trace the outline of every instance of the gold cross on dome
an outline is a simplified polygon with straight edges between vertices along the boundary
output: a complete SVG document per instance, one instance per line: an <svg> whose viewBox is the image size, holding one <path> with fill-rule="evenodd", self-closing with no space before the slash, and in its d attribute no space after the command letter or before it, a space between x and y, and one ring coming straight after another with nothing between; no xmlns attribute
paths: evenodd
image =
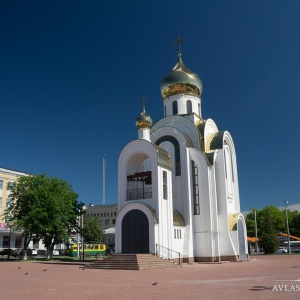
<svg viewBox="0 0 300 300"><path fill-rule="evenodd" d="M174 45L178 44L177 45L178 51L178 55L180 55L181 54L180 43L185 41L185 39L184 38L180 39L180 35L177 35L177 40L172 43Z"/></svg>
<svg viewBox="0 0 300 300"><path fill-rule="evenodd" d="M147 100L144 96L141 101L142 101L142 111L145 112L145 104Z"/></svg>

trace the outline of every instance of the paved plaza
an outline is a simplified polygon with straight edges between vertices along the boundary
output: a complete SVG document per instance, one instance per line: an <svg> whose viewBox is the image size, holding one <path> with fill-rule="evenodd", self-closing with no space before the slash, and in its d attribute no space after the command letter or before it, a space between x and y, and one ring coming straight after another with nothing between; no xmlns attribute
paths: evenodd
<svg viewBox="0 0 300 300"><path fill-rule="evenodd" d="M15 261L9 262L0 262L0 299L8 300L13 299L27 300L44 299L58 300L65 299L79 299L83 300L94 299L108 300L119 299L215 299L221 300L226 299L234 300L239 299L300 299L300 255L283 255L265 256L252 256L249 262L230 262L219 264L185 264L181 267L168 269L133 271L82 269L80 265L74 264L30 262Z"/></svg>

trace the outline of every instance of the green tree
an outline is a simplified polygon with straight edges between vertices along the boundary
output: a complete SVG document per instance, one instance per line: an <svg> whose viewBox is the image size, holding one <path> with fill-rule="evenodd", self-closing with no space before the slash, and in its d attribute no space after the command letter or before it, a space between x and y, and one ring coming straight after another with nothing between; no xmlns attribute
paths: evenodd
<svg viewBox="0 0 300 300"><path fill-rule="evenodd" d="M276 233L278 232L279 226L282 226L281 221L282 217L277 211L282 212L274 206L270 206L263 209L258 212L259 221L258 226L259 242L259 246L263 248L265 254L272 254L276 251L279 246L279 241L276 237Z"/></svg>
<svg viewBox="0 0 300 300"><path fill-rule="evenodd" d="M284 232L286 227L285 224L285 214L282 210L275 206L271 205L264 208L258 212L258 227L261 232L268 231L268 227L266 223L267 222L261 222L267 218L271 223L276 234L279 232Z"/></svg>
<svg viewBox="0 0 300 300"><path fill-rule="evenodd" d="M300 237L300 213L297 211L289 211L288 209L288 214L289 226L290 234L294 236Z"/></svg>
<svg viewBox="0 0 300 300"><path fill-rule="evenodd" d="M253 209L249 212L248 212L245 218L247 231L247 236L250 237L255 237L255 211L259 211L257 209Z"/></svg>
<svg viewBox="0 0 300 300"><path fill-rule="evenodd" d="M78 230L77 225L77 218L81 213L83 204L76 201L78 196L67 182L56 177L48 177L44 174L38 175L20 177L15 183L7 185L10 192L11 205L6 209L5 216L10 216L14 229L22 230L27 242L25 250L34 234L36 238L41 238L47 248L48 256L52 257L52 252L55 244L67 242L70 236L70 232L74 229Z"/></svg>
<svg viewBox="0 0 300 300"><path fill-rule="evenodd" d="M252 211L247 214L246 217L247 232L248 236L253 237L255 236L255 231L254 212L256 211L257 228L258 232L258 236L259 242L258 240L259 247L263 248L266 254L273 253L275 252L279 245L279 241L276 237L277 232L285 232L285 215L284 211L283 211L278 208L274 206L268 206L260 210L252 209Z"/></svg>
<svg viewBox="0 0 300 300"><path fill-rule="evenodd" d="M83 231L83 235L84 241L94 241L101 242L103 234L103 231L99 221L98 218L90 217L86 217L84 218Z"/></svg>

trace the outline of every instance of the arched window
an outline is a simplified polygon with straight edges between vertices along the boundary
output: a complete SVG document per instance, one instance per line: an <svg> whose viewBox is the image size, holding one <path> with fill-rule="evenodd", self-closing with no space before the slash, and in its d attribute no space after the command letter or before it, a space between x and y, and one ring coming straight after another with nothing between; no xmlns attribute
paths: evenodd
<svg viewBox="0 0 300 300"><path fill-rule="evenodd" d="M178 106L177 101L175 101L172 103L173 115L179 114L178 113Z"/></svg>
<svg viewBox="0 0 300 300"><path fill-rule="evenodd" d="M189 99L186 103L186 107L188 115L190 113L192 113L192 103Z"/></svg>

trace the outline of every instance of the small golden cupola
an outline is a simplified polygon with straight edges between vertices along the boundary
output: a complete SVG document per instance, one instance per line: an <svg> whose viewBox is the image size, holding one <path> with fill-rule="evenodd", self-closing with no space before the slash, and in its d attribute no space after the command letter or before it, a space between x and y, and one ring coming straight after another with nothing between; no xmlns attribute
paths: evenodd
<svg viewBox="0 0 300 300"><path fill-rule="evenodd" d="M139 134L139 139L145 139L150 141L150 129L152 125L152 120L150 116L146 113L145 108L145 104L146 100L144 97L142 100L142 112L136 119L136 126L138 130Z"/></svg>

